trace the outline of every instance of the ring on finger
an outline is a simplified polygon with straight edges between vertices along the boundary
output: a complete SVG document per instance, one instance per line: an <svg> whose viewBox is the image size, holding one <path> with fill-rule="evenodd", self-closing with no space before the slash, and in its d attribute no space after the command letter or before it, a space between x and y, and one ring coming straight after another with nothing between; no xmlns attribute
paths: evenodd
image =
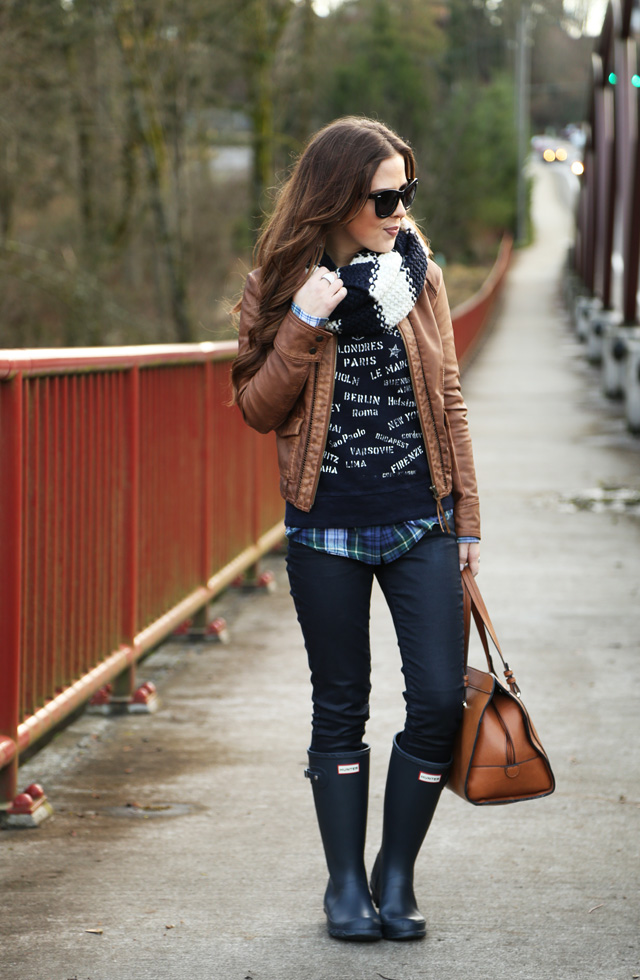
<svg viewBox="0 0 640 980"><path fill-rule="evenodd" d="M332 284L335 280L337 278L334 273L329 271L321 276L321 279L325 280L330 284Z"/></svg>

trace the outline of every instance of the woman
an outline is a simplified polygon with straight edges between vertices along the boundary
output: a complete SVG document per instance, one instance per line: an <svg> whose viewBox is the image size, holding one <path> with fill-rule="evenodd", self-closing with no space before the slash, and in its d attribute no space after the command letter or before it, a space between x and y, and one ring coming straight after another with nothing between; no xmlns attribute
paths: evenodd
<svg viewBox="0 0 640 980"><path fill-rule="evenodd" d="M247 423L262 433L275 429L289 546L287 564L290 586L307 651L312 681L313 718L308 770L329 872L324 904L330 936L351 940L416 939L427 932L412 889L414 864L446 779L463 698L463 625L460 568L478 571L480 526L474 467L447 300L441 272L408 214L416 192L415 163L410 147L380 122L350 116L331 123L311 139L282 192L257 248L258 268L248 275L240 308L239 353L232 370L233 392ZM368 887L364 863L370 748L363 743L370 693L369 607L374 575L381 586L395 623L406 688L405 729L394 738L385 792L383 838Z"/></svg>

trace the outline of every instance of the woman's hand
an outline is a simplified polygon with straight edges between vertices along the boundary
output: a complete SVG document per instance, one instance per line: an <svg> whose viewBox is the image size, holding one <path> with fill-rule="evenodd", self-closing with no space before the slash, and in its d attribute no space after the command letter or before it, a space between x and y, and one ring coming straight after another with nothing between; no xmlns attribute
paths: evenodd
<svg viewBox="0 0 640 980"><path fill-rule="evenodd" d="M479 573L480 553L480 542L461 542L458 544L459 552L460 571L462 572L463 568L468 565L474 577Z"/></svg>
<svg viewBox="0 0 640 980"><path fill-rule="evenodd" d="M323 318L328 318L336 307L348 294L336 272L330 272L325 266L319 266L304 283L293 296L293 300L303 311L311 316Z"/></svg>

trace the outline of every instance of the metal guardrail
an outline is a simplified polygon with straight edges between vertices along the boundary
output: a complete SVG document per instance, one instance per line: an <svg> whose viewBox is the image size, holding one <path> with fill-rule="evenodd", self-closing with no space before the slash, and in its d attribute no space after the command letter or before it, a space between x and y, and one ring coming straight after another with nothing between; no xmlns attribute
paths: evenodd
<svg viewBox="0 0 640 980"><path fill-rule="evenodd" d="M245 425L238 411L229 409L229 363L237 347L233 343L51 351L5 351L0 358L0 808L6 808L16 796L18 755L108 683L116 681L120 693L133 690L135 662L253 563L283 536L281 503L273 439L260 436Z"/></svg>
<svg viewBox="0 0 640 980"><path fill-rule="evenodd" d="M456 353L461 369L467 368L483 335L490 316L498 297L507 273L512 254L513 244L513 236L504 234L496 260L487 278L477 293L453 309L452 316Z"/></svg>
<svg viewBox="0 0 640 980"><path fill-rule="evenodd" d="M635 433L640 433L640 35L640 0L609 0L601 32L592 55L592 75L584 166L577 211L575 246L565 279L566 302L573 315L578 338L585 343L585 354L590 363L600 366L601 386L605 395L621 403L628 428Z"/></svg>
<svg viewBox="0 0 640 980"><path fill-rule="evenodd" d="M596 43L592 58L592 77L584 163L585 167L579 202L576 232L575 267L589 296L597 296L605 310L618 309L625 324L637 324L640 250L640 70L638 54L640 35L640 8L637 0L610 0L605 15L602 32Z"/></svg>

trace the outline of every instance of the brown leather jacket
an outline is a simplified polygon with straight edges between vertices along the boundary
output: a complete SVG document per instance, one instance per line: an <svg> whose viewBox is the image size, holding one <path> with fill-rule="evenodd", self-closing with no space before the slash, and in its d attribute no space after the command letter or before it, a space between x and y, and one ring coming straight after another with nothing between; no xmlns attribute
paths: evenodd
<svg viewBox="0 0 640 980"><path fill-rule="evenodd" d="M246 423L261 433L276 430L281 496L301 510L310 511L315 497L327 435L332 403L336 357L336 336L329 331L307 325L289 311L278 329L273 348L255 375L240 385L237 399ZM453 491L456 535L480 537L479 505L471 442L467 422L467 409L461 393L450 312L441 269L430 258L425 287L411 313L398 325L406 349L432 480L431 491L438 501ZM259 302L259 269L247 276L240 314L239 341L240 352L248 346L248 333Z"/></svg>

